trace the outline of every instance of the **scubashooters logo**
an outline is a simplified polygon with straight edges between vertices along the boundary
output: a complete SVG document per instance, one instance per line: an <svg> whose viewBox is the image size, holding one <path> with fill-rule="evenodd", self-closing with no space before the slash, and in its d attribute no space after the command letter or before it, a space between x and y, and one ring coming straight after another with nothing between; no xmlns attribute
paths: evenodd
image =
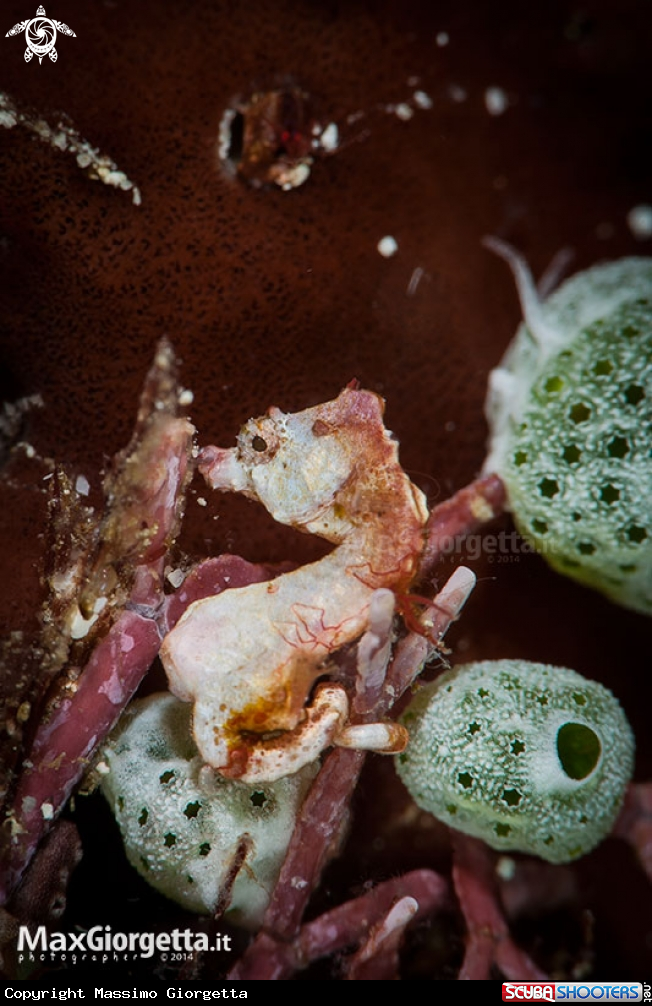
<svg viewBox="0 0 652 1006"><path fill-rule="evenodd" d="M29 62L36 54L41 64L43 56L47 54L51 61L56 62L58 55L55 45L58 31L69 36L76 37L75 33L66 24L46 17L44 6L39 6L36 12L36 17L17 23L6 33L6 37L21 34L24 30L27 48L24 54L25 61Z"/></svg>
<svg viewBox="0 0 652 1006"><path fill-rule="evenodd" d="M211 942L205 933L195 933L188 929L183 930L175 929L169 933L134 933L112 932L111 926L95 926L88 930L80 933L47 932L45 926L39 926L33 933L27 926L21 926L18 935L17 949L19 961L28 960L65 960L74 955L74 961L109 961L152 957L156 951L162 960L172 959L181 960L192 953L200 951L231 951L231 936L217 932Z"/></svg>

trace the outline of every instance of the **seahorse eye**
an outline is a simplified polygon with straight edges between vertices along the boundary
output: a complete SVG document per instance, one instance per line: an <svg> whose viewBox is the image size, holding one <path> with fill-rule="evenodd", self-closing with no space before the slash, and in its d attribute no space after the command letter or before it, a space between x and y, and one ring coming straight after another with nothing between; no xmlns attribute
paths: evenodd
<svg viewBox="0 0 652 1006"><path fill-rule="evenodd" d="M255 435L251 441L251 445L254 450L260 453L264 452L268 449L268 445L266 441L259 435Z"/></svg>

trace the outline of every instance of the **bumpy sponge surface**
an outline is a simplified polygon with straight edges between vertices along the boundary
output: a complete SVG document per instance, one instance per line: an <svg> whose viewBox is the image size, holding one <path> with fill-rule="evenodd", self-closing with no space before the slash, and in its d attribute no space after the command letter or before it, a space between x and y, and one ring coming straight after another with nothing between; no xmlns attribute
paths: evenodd
<svg viewBox="0 0 652 1006"><path fill-rule="evenodd" d="M532 853L554 863L568 862L588 852L608 834L616 818L633 769L634 741L630 726L617 700L608 689L567 669L516 660L498 660L460 666L419 691L401 720L410 733L409 746L396 760L399 775L417 804L454 828L482 839L495 849Z"/></svg>
<svg viewBox="0 0 652 1006"><path fill-rule="evenodd" d="M652 614L652 260L626 259L585 271L567 282L543 304L534 305L534 318L526 318L500 368L492 373L487 409L492 431L488 467L498 472L505 482L516 526L555 569L601 591L621 605Z"/></svg>
<svg viewBox="0 0 652 1006"><path fill-rule="evenodd" d="M118 822L129 861L152 886L187 909L200 913L213 913L242 836L248 835L252 845L235 882L229 911L232 921L253 928L260 923L281 866L301 803L318 768L310 764L297 774L263 786L253 786L222 778L202 764L190 732L190 706L165 693L133 703L102 753L109 772L103 776L102 789Z"/></svg>

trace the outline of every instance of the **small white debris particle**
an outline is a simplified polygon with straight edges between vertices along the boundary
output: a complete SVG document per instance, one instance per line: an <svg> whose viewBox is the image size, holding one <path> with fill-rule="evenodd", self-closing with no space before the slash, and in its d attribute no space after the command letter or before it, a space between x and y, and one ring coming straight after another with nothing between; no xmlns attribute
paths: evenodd
<svg viewBox="0 0 652 1006"><path fill-rule="evenodd" d="M339 131L337 126L334 122L330 122L326 127L321 134L319 143L322 149L326 152L331 152L337 149L339 141Z"/></svg>
<svg viewBox="0 0 652 1006"><path fill-rule="evenodd" d="M416 90L413 94L413 103L419 108L423 110L428 110L432 108L433 104L431 97L423 90Z"/></svg>
<svg viewBox="0 0 652 1006"><path fill-rule="evenodd" d="M184 389L179 393L178 400L178 404L183 407L189 406L193 403L194 399L194 395L192 391L188 389Z"/></svg>
<svg viewBox="0 0 652 1006"><path fill-rule="evenodd" d="M132 636L124 635L120 639L120 648L122 653L128 653L134 648L135 642Z"/></svg>
<svg viewBox="0 0 652 1006"><path fill-rule="evenodd" d="M52 820L54 813L54 808L52 804L48 802L44 802L41 806L41 813L44 820Z"/></svg>
<svg viewBox="0 0 652 1006"><path fill-rule="evenodd" d="M394 111L397 117L398 118L403 121L407 121L413 117L414 113L413 109L406 103L403 102L396 105Z"/></svg>
<svg viewBox="0 0 652 1006"><path fill-rule="evenodd" d="M377 249L381 256L385 258L389 258L396 254L398 250L398 244L394 237L390 235L387 235L380 239L377 246Z"/></svg>
<svg viewBox="0 0 652 1006"><path fill-rule="evenodd" d="M407 291L406 289L407 296L414 296L421 281L425 273L424 269L418 265L413 271L408 284Z"/></svg>
<svg viewBox="0 0 652 1006"><path fill-rule="evenodd" d="M505 856L500 856L496 865L496 873L501 880L506 881L512 880L514 878L516 870L516 863L511 857Z"/></svg>
<svg viewBox="0 0 652 1006"><path fill-rule="evenodd" d="M227 108L223 115L218 128L218 143L217 147L218 157L221 161L226 161L231 147L231 126L237 114L236 108Z"/></svg>
<svg viewBox="0 0 652 1006"><path fill-rule="evenodd" d="M500 87L493 86L486 89L484 96L485 105L490 115L494 116L498 116L504 113L509 105L509 101L506 92Z"/></svg>
<svg viewBox="0 0 652 1006"><path fill-rule="evenodd" d="M631 209L627 215L627 223L634 237L639 240L645 240L652 237L652 205L644 204L639 204Z"/></svg>
<svg viewBox="0 0 652 1006"><path fill-rule="evenodd" d="M451 84L448 89L449 96L455 103L463 103L467 98L467 91L459 85L455 84Z"/></svg>
<svg viewBox="0 0 652 1006"><path fill-rule="evenodd" d="M440 47L444 47L448 45L450 40L449 34L443 30L436 35L436 44Z"/></svg>
<svg viewBox="0 0 652 1006"><path fill-rule="evenodd" d="M26 457L31 459L36 456L36 452L34 446L26 443L23 445Z"/></svg>
<svg viewBox="0 0 652 1006"><path fill-rule="evenodd" d="M101 761L96 765L95 770L99 776L104 776L110 774L110 769L108 765L105 761Z"/></svg>
<svg viewBox="0 0 652 1006"><path fill-rule="evenodd" d="M7 128L13 128L17 123L16 116L12 112L4 110L0 110L0 126Z"/></svg>
<svg viewBox="0 0 652 1006"><path fill-rule="evenodd" d="M299 162L293 165L288 165L284 169L279 171L278 175L274 180L283 191L290 191L301 186L307 180L311 172L310 164L313 162L309 159L308 160Z"/></svg>
<svg viewBox="0 0 652 1006"><path fill-rule="evenodd" d="M90 489L90 485L87 478L83 475L79 475L76 480L75 484L75 488L78 494L84 496L88 496Z"/></svg>
<svg viewBox="0 0 652 1006"><path fill-rule="evenodd" d="M178 568L168 572L166 577L168 581L174 588L178 588L183 582L185 578L185 574L183 570Z"/></svg>
<svg viewBox="0 0 652 1006"><path fill-rule="evenodd" d="M299 890L303 889L309 885L306 880L300 877L295 876L291 880L291 886L295 889Z"/></svg>
<svg viewBox="0 0 652 1006"><path fill-rule="evenodd" d="M29 718L31 711L31 705L29 701L24 701L18 708L16 716L17 720L21 723L25 723Z"/></svg>
<svg viewBox="0 0 652 1006"><path fill-rule="evenodd" d="M89 176L126 191L132 190L132 200L135 205L141 205L141 196L139 190L107 155L103 154L80 136L72 125L66 121L60 121L55 128L43 119L34 118L27 113L19 111L13 101L7 94L0 92L0 125L10 128L15 125L19 124L55 149L72 153L79 167L89 171Z"/></svg>
<svg viewBox="0 0 652 1006"><path fill-rule="evenodd" d="M74 612L69 619L69 634L72 639L77 640L85 638L93 625L97 620L98 615L95 612L90 618L86 619L77 606Z"/></svg>
<svg viewBox="0 0 652 1006"><path fill-rule="evenodd" d="M205 507L207 506L207 502L205 498L203 497L197 497L197 502L199 506Z"/></svg>

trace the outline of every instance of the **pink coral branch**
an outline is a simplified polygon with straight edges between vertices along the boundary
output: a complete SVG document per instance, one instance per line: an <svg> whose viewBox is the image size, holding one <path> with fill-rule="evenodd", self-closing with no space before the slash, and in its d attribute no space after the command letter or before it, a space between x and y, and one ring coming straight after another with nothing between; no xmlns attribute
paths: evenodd
<svg viewBox="0 0 652 1006"><path fill-rule="evenodd" d="M515 945L510 935L508 925L499 904L494 872L494 858L486 845L478 840L451 830L451 836L454 854L453 881L467 926L467 942L464 960L459 976L460 980L488 980L494 962L509 980L522 980L545 981L547 977L528 956Z"/></svg>
<svg viewBox="0 0 652 1006"><path fill-rule="evenodd" d="M379 884L370 891L327 912L301 927L296 939L287 943L263 931L231 971L229 977L235 980L281 980L318 959L357 945L378 926L376 944L379 950L383 932L387 937L397 918L387 924L385 920L395 904L405 899L416 902L417 907L412 917L417 921L425 919L443 905L448 896L447 884L439 875L423 868ZM369 947L365 953L370 959L371 955Z"/></svg>
<svg viewBox="0 0 652 1006"><path fill-rule="evenodd" d="M356 944L361 937L369 933L370 928L390 910L394 902L401 898L410 897L418 902L417 920L426 918L443 905L448 896L448 884L436 873L426 869L419 869L379 884L369 892L331 910L302 927L299 942L302 956L307 960L314 960Z"/></svg>
<svg viewBox="0 0 652 1006"><path fill-rule="evenodd" d="M434 570L440 555L443 543L459 535L467 535L501 514L505 507L505 489L501 479L497 475L493 474L476 480L433 509L426 525L426 545L420 561L420 578L427 578Z"/></svg>
<svg viewBox="0 0 652 1006"><path fill-rule="evenodd" d="M161 614L160 623L162 632L170 631L191 604L206 597L214 596L227 589L237 588L268 580L290 568L294 568L294 564L286 563L276 566L270 566L251 563L235 555L225 554L202 561L190 571L177 591L166 600L164 613Z"/></svg>
<svg viewBox="0 0 652 1006"><path fill-rule="evenodd" d="M320 880L322 869L338 845L341 834L348 821L347 810L350 797L357 783L365 756L363 752L338 749L329 754L305 801L298 824L294 831L280 875L262 927L281 939L290 940L297 932L310 896Z"/></svg>
<svg viewBox="0 0 652 1006"><path fill-rule="evenodd" d="M115 724L122 710L134 693L158 652L160 638L155 622L126 610L95 649L73 693L63 699L53 715L40 726L16 791L11 819L12 835L8 860L3 872L1 893L4 901L17 884L50 822L60 811L88 766L97 746Z"/></svg>
<svg viewBox="0 0 652 1006"><path fill-rule="evenodd" d="M155 618L163 602L162 577L165 555L178 531L185 487L189 476L193 429L189 421L177 417L178 395L174 354L165 340L157 348L154 364L146 377L134 434L128 448L116 456L105 484L106 506L95 549L79 589L79 601L69 611L92 611L100 598L114 619L107 633L96 643L80 676L75 676L71 667L41 718L17 783L8 816L10 835L5 832L0 883L0 900L4 903L17 886L38 845L88 767L98 746L110 731L155 658L160 646L160 633ZM89 619L86 630L88 641L97 629ZM67 620L60 631L71 631Z"/></svg>
<svg viewBox="0 0 652 1006"><path fill-rule="evenodd" d="M399 952L406 928L418 911L419 903L413 898L408 896L400 899L377 925L373 927L368 937L348 963L346 974L347 980L398 980Z"/></svg>

